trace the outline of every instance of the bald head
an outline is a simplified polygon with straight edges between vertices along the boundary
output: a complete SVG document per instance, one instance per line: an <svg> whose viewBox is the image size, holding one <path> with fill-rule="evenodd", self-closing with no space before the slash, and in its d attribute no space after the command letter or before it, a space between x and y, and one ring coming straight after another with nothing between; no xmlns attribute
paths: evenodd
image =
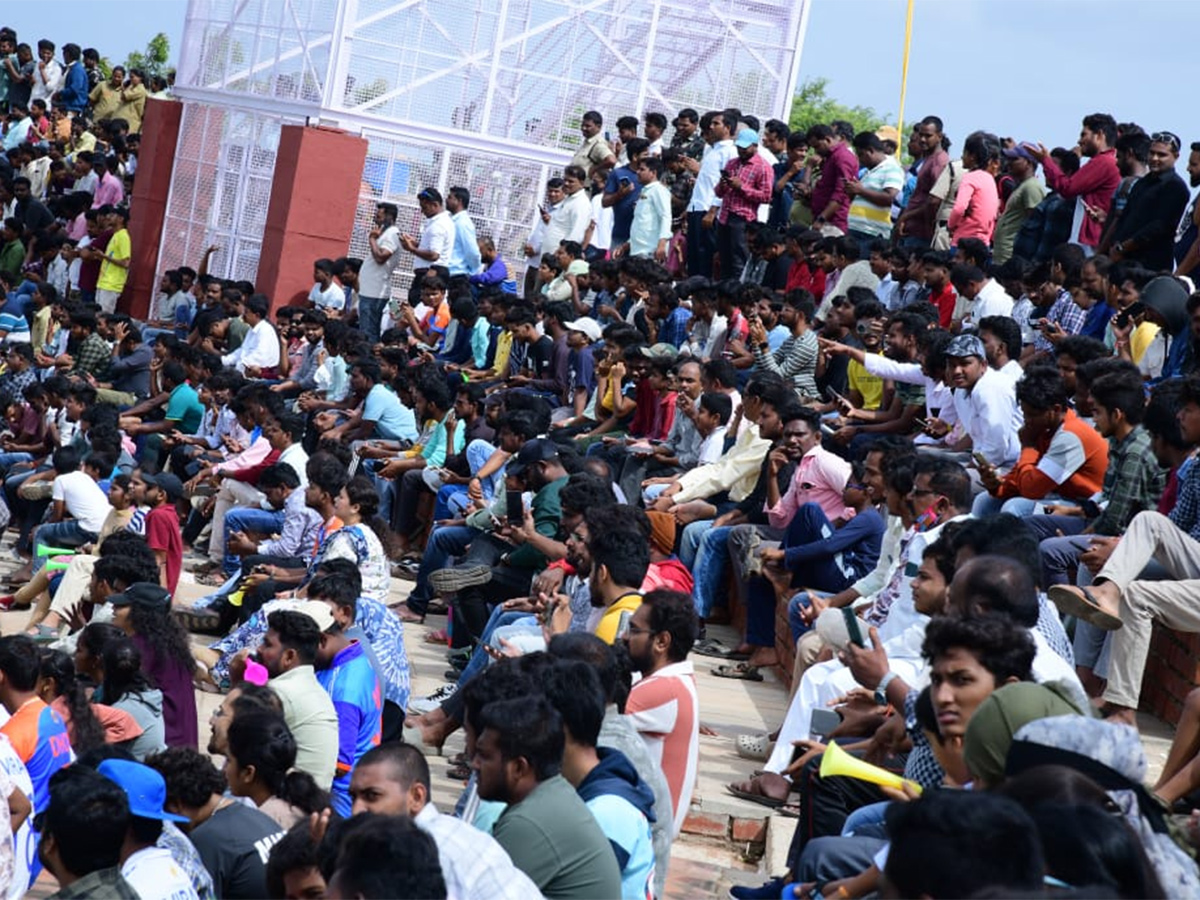
<svg viewBox="0 0 1200 900"><path fill-rule="evenodd" d="M960 549L958 566L949 588L950 609L969 616L1004 614L1018 624L1031 628L1037 624L1039 608L1037 588L1025 566L1011 558L992 555L976 556L963 559L964 550Z"/></svg>

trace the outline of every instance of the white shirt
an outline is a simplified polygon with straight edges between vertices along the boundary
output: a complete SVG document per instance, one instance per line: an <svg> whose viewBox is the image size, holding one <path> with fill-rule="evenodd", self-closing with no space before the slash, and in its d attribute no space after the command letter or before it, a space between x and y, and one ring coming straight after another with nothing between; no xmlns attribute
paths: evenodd
<svg viewBox="0 0 1200 900"><path fill-rule="evenodd" d="M267 319L263 319L248 331L241 346L236 350L222 357L223 365L234 367L244 375L247 365L263 369L278 367L280 360L280 348L278 336Z"/></svg>
<svg viewBox="0 0 1200 900"><path fill-rule="evenodd" d="M331 280L327 288L321 289L319 282L314 284L307 299L319 309L341 311L345 305L345 294L343 289L335 280Z"/></svg>
<svg viewBox="0 0 1200 900"><path fill-rule="evenodd" d="M51 498L55 501L63 501L66 510L78 523L86 531L97 534L103 526L111 508L105 493L92 478L80 469L57 477L53 481Z"/></svg>
<svg viewBox="0 0 1200 900"><path fill-rule="evenodd" d="M33 84L30 96L30 101L39 99L46 100L47 110L51 108L50 97L62 87L63 71L61 65L53 59L45 65L44 72L36 62L33 72Z"/></svg>
<svg viewBox="0 0 1200 900"><path fill-rule="evenodd" d="M984 317L995 316L1011 317L1014 300L995 279L988 279L974 298L968 318L974 328L978 328L978 324Z"/></svg>
<svg viewBox="0 0 1200 900"><path fill-rule="evenodd" d="M733 139L728 139L706 147L701 162L700 169L697 174L687 212L706 212L711 208L721 206L721 200L715 194L715 189L725 165L737 154Z"/></svg>
<svg viewBox="0 0 1200 900"><path fill-rule="evenodd" d="M457 818L441 814L432 803L428 803L413 820L417 827L433 838L437 847L448 896L462 900L480 900L484 898L510 898L516 900L540 897L541 893L528 876L514 865L504 848L490 835Z"/></svg>
<svg viewBox="0 0 1200 900"><path fill-rule="evenodd" d="M453 249L455 230L451 215L444 210L427 219L422 227L419 244L419 250L437 252L437 259L432 261L418 258L417 267L438 265L448 266Z"/></svg>
<svg viewBox="0 0 1200 900"><path fill-rule="evenodd" d="M381 250L390 251L392 255L383 263L377 262L372 254L368 253L364 259L359 274L359 292L361 296L377 299L390 297L391 289L391 276L399 261L400 240L398 227L392 225L385 229L375 242Z"/></svg>
<svg viewBox="0 0 1200 900"><path fill-rule="evenodd" d="M541 252L556 252L562 240L570 240L582 243L587 227L591 220L591 202L586 192L581 189L574 194L567 196L559 207L551 213L551 221L546 225L541 244Z"/></svg>
<svg viewBox="0 0 1200 900"><path fill-rule="evenodd" d="M135 852L121 865L121 874L141 897L159 900L198 900L198 896L184 870L176 864L169 850L152 846Z"/></svg>
<svg viewBox="0 0 1200 900"><path fill-rule="evenodd" d="M96 189L98 184L99 178L95 171L89 171L86 175L77 177L72 186L72 192L84 192L94 195Z"/></svg>
<svg viewBox="0 0 1200 900"><path fill-rule="evenodd" d="M597 193L592 199L591 204L593 230L590 245L599 250L608 251L611 247L611 236L613 225L613 209L603 207L601 194Z"/></svg>
<svg viewBox="0 0 1200 900"><path fill-rule="evenodd" d="M954 389L954 404L959 420L966 434L971 437L974 451L981 453L992 466L1006 468L1015 463L1020 453L1019 430L1023 423L1023 416L1016 401L1013 383L1007 376L988 368L970 392L958 388Z"/></svg>
<svg viewBox="0 0 1200 900"><path fill-rule="evenodd" d="M278 459L278 463L289 465L296 473L300 480L300 490L304 490L307 486L306 466L309 457L302 444L298 442L294 442L282 451Z"/></svg>
<svg viewBox="0 0 1200 900"><path fill-rule="evenodd" d="M1022 379L1025 371L1017 360L1010 360L1005 365L998 370L1000 374L1008 378L1014 385Z"/></svg>

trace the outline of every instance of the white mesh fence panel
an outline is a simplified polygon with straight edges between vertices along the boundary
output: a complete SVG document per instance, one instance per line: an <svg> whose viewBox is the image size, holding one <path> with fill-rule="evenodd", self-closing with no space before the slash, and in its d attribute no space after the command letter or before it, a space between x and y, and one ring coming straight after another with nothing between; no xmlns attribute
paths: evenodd
<svg viewBox="0 0 1200 900"><path fill-rule="evenodd" d="M415 235L420 226L415 194L424 186L468 186L472 195L471 213L480 234L490 234L516 276L521 269L520 247L532 223L545 181L580 142L579 119L586 109L600 109L613 136L617 117L647 113L734 106L763 118L786 115L795 82L808 0L190 0L176 89L186 104L159 268L196 263L210 242L222 247L209 268L216 275L255 279L280 127L283 122L335 124L370 141L354 235L349 248L330 248L329 255L365 256L365 238L376 201L389 200L401 206L401 228ZM412 264L399 267L396 287L407 281Z"/></svg>

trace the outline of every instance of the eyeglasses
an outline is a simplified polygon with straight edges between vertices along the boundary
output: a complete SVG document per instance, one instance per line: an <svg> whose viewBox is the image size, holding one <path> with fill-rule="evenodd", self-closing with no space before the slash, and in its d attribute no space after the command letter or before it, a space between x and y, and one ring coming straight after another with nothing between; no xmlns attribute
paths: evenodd
<svg viewBox="0 0 1200 900"><path fill-rule="evenodd" d="M865 485L859 483L851 482L847 482L844 489L855 490L865 490Z"/></svg>
<svg viewBox="0 0 1200 900"><path fill-rule="evenodd" d="M628 624L626 630L626 635L650 635L654 633L653 629L641 628L632 624Z"/></svg>
<svg viewBox="0 0 1200 900"><path fill-rule="evenodd" d="M1150 137L1151 143L1163 143L1169 145L1173 151L1178 152L1181 147L1181 139L1174 133L1167 131L1153 133Z"/></svg>

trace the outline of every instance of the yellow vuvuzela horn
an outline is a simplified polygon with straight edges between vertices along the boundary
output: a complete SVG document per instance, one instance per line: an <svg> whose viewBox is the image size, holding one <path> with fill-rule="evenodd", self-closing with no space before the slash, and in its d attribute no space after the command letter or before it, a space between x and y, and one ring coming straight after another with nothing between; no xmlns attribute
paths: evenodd
<svg viewBox="0 0 1200 900"><path fill-rule="evenodd" d="M848 777L899 790L906 784L917 793L921 793L921 787L914 782L882 768L863 761L846 752L837 745L830 743L823 754L819 772L822 778L835 776Z"/></svg>

